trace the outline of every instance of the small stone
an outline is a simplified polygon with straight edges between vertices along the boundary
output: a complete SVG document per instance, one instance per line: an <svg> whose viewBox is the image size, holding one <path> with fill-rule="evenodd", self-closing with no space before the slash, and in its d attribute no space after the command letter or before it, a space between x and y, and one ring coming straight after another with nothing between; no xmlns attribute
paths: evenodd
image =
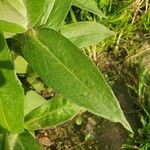
<svg viewBox="0 0 150 150"><path fill-rule="evenodd" d="M46 147L50 147L53 143L48 137L41 137L38 139L40 144Z"/></svg>

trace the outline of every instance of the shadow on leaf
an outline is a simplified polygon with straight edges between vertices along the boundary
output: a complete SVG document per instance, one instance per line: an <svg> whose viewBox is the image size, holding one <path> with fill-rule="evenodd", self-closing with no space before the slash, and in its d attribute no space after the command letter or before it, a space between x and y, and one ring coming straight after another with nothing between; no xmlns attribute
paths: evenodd
<svg viewBox="0 0 150 150"><path fill-rule="evenodd" d="M0 52L4 50L5 44L4 38L2 34L0 34Z"/></svg>
<svg viewBox="0 0 150 150"><path fill-rule="evenodd" d="M13 70L14 68L14 67L11 61L7 60L3 60L5 61L0 61L0 69L4 69Z"/></svg>
<svg viewBox="0 0 150 150"><path fill-rule="evenodd" d="M3 74L1 70L0 73L0 86L2 86L6 83L6 79Z"/></svg>
<svg viewBox="0 0 150 150"><path fill-rule="evenodd" d="M8 60L3 60L5 61L0 61L0 86L4 86L2 85L6 84L6 79L2 70L13 70L14 68L12 62Z"/></svg>

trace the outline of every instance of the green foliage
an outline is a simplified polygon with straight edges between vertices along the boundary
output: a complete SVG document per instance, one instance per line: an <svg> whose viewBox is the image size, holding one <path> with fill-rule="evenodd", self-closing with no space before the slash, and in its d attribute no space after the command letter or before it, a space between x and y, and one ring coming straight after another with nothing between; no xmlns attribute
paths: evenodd
<svg viewBox="0 0 150 150"><path fill-rule="evenodd" d="M118 102L115 97L111 89L100 72L91 61L79 48L95 44L112 34L112 32L101 24L94 22L87 22L65 25L65 18L72 4L98 15L100 17L105 17L98 8L94 0L90 0L88 4L83 1L75 1L72 3L72 0L52 0L54 1L46 0L42 1L28 0L23 1L19 0L14 1L12 0L0 0L0 28L3 33L0 34L0 87L1 85L0 92L0 131L2 131L0 136L1 141L0 146L4 149L41 149L34 139L29 133L28 131L23 132L24 129L31 130L54 126L58 125L70 119L82 111L87 110L97 115L115 122L119 122L128 130L132 132L132 130L123 113ZM37 75L38 77L42 88L47 89L51 87L57 92L57 96L47 102L43 97L38 95L36 92L40 92L38 87L29 82L33 74L33 81ZM5 39L6 32L14 33L9 40ZM13 48L11 52L10 49L13 43ZM29 65L33 70L28 70ZM31 91L33 87L35 92ZM14 38L17 43L14 43Z"/></svg>
<svg viewBox="0 0 150 150"><path fill-rule="evenodd" d="M142 21L144 28L148 31L150 31L150 8L149 10L145 12L142 16Z"/></svg>
<svg viewBox="0 0 150 150"><path fill-rule="evenodd" d="M45 10L44 10L42 15L37 25L38 26L40 25L46 27L56 30L59 30L60 27L67 14L67 13L69 10L70 9L72 0L56 0L50 1L52 0L47 0L47 2Z"/></svg>
<svg viewBox="0 0 150 150"><path fill-rule="evenodd" d="M24 99L23 90L14 72L14 70L10 53L9 49L7 46L6 42L2 33L0 35L0 44L1 42L0 51L0 94L0 115L1 113L0 122L0 126L13 133L14 132L19 132L23 130L23 119ZM17 112L16 110L17 108Z"/></svg>

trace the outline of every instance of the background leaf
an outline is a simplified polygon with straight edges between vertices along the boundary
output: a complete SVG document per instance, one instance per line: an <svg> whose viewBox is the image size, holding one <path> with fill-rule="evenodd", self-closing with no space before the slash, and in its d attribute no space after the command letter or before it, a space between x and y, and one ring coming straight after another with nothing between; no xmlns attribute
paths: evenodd
<svg viewBox="0 0 150 150"><path fill-rule="evenodd" d="M109 30L109 29L102 25L98 23L93 22L89 22L85 21L86 22L81 22L75 23L64 25L61 29L61 33L72 42L78 47L80 48L89 46L93 44L99 43L100 42L107 37L114 34L113 33L113 32Z"/></svg>
<svg viewBox="0 0 150 150"><path fill-rule="evenodd" d="M73 103L85 108L95 114L115 122L119 122L123 124L125 128L131 131L130 125L128 123L121 109L119 104L110 88L105 81L101 74L98 70L93 64L90 59L85 56L82 51L72 44L71 42L55 31L50 29L42 29L32 34L19 36L19 38L22 38L22 51L25 58L31 66L36 73L41 77L46 84L61 93L65 98L69 100Z"/></svg>
<svg viewBox="0 0 150 150"><path fill-rule="evenodd" d="M24 32L26 30L27 26L26 9L22 1L18 0L14 1L15 0L1 0L0 3L0 27L1 31L11 32L16 33Z"/></svg>
<svg viewBox="0 0 150 150"><path fill-rule="evenodd" d="M101 11L98 7L96 1L94 0L73 0L73 5L74 5L82 9L86 10L95 14L99 16L99 17L103 17L106 18L106 17Z"/></svg>
<svg viewBox="0 0 150 150"><path fill-rule="evenodd" d="M28 27L31 27L35 25L41 16L46 6L46 4L47 0L41 0L43 1L39 0L23 0L25 4L27 11L28 25Z"/></svg>
<svg viewBox="0 0 150 150"><path fill-rule="evenodd" d="M59 29L67 14L71 6L72 0L62 0L64 1L60 0L55 0L55 2L52 9L50 14L45 24L45 28L46 27L56 30L60 30ZM50 2L49 4L51 4Z"/></svg>
<svg viewBox="0 0 150 150"><path fill-rule="evenodd" d="M71 119L82 110L84 109L80 107L71 103L67 100L61 97L55 97L51 99L46 103L29 113L25 118L25 127L29 130L34 130L42 128L51 127L61 124Z"/></svg>
<svg viewBox="0 0 150 150"><path fill-rule="evenodd" d="M27 71L28 64L24 59L23 57L19 56L17 56L14 62L15 66L15 72L19 74L25 74Z"/></svg>
<svg viewBox="0 0 150 150"><path fill-rule="evenodd" d="M2 33L0 35L0 78L0 115L1 113L0 121L0 125L4 128L11 132L19 132L23 130L23 119L24 101L24 97L23 90L14 72L14 70L12 62L10 55L10 52L7 46L6 42Z"/></svg>
<svg viewBox="0 0 150 150"><path fill-rule="evenodd" d="M25 116L27 114L36 108L47 102L45 99L34 91L31 90L26 93L25 104Z"/></svg>
<svg viewBox="0 0 150 150"><path fill-rule="evenodd" d="M37 27L42 26L44 26L46 24L46 20L47 21L52 10L56 1L57 0L47 0L44 11L43 12L41 16L36 25Z"/></svg>

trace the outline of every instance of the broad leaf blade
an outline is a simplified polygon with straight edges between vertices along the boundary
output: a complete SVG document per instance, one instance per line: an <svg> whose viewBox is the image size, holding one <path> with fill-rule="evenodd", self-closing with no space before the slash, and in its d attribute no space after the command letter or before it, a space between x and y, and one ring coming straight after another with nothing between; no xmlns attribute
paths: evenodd
<svg viewBox="0 0 150 150"><path fill-rule="evenodd" d="M0 29L3 31L17 33L23 32L25 31L27 27L26 10L24 5L22 1L18 0L17 1L11 0L1 0L0 3Z"/></svg>
<svg viewBox="0 0 150 150"><path fill-rule="evenodd" d="M2 142L3 150L42 150L42 148L38 142L36 141L29 132L22 132L24 133L16 134L6 134L5 136L5 140L3 144Z"/></svg>
<svg viewBox="0 0 150 150"><path fill-rule="evenodd" d="M67 100L61 97L56 97L54 98L53 98L46 103L29 113L25 118L25 127L29 130L34 130L42 128L51 127L61 124L71 119L82 110L84 109L80 107L71 103Z"/></svg>
<svg viewBox="0 0 150 150"><path fill-rule="evenodd" d="M106 18L106 17L101 11L98 7L96 1L94 0L73 0L73 5L74 5L82 9L86 10L95 14L99 16L99 17L103 17Z"/></svg>
<svg viewBox="0 0 150 150"><path fill-rule="evenodd" d="M120 122L129 130L131 130L130 126L124 116L119 104L110 88L105 81L101 74L98 70L93 64L90 59L89 59L82 53L83 52L71 43L71 42L55 31L50 29L42 29L34 34L26 35L22 35L22 51L25 58L32 67L38 74L43 80L46 84L59 92L67 99L73 103L85 108L93 113L105 118L111 120L115 122Z"/></svg>
<svg viewBox="0 0 150 150"><path fill-rule="evenodd" d="M26 93L25 104L25 115L26 115L33 110L38 107L45 103L46 101L44 98L35 92L31 90Z"/></svg>
<svg viewBox="0 0 150 150"><path fill-rule="evenodd" d="M4 35L0 34L0 44L1 42L0 49L0 115L1 113L0 122L0 126L1 126L11 132L18 132L22 131L23 127L23 118L24 100L23 89L22 89L20 84L14 72L14 70L13 65L11 61L10 52L7 46L3 36Z"/></svg>
<svg viewBox="0 0 150 150"><path fill-rule="evenodd" d="M55 0L55 2L52 9L50 14L45 24L46 27L56 30L59 30L60 27L67 14L67 13L69 10L71 6L72 0L62 0L64 1L60 0Z"/></svg>
<svg viewBox="0 0 150 150"><path fill-rule="evenodd" d="M100 42L107 37L114 34L113 33L113 32L109 30L109 29L102 25L98 23L92 22L80 22L78 23L74 23L66 25L64 25L61 29L61 33L67 38L71 41L78 47L80 48L90 46L90 45L95 44Z"/></svg>

